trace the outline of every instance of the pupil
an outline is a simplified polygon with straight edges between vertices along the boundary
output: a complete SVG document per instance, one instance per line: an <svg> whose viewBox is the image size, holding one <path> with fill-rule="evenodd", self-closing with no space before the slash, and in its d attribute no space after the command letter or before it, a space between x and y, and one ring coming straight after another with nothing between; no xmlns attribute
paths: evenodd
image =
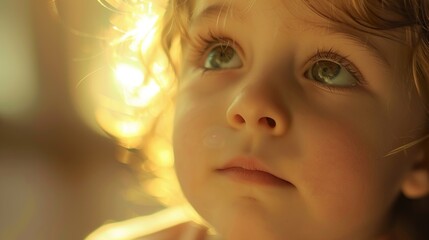
<svg viewBox="0 0 429 240"><path fill-rule="evenodd" d="M220 60L223 61L227 61L231 60L233 56L233 52L231 48L227 47L229 48L223 49L225 48L221 48L220 51L219 56L220 54Z"/></svg>
<svg viewBox="0 0 429 240"><path fill-rule="evenodd" d="M317 62L315 67L313 70L313 76L316 76L317 80L324 82L327 81L331 80L337 76L340 72L341 70L341 66L335 62L327 61L322 60L322 61Z"/></svg>
<svg viewBox="0 0 429 240"><path fill-rule="evenodd" d="M213 67L218 68L222 67L221 66L221 64L229 62L233 57L234 55L234 50L229 47L224 47L220 46L214 49L214 51L215 51L210 60L211 63Z"/></svg>

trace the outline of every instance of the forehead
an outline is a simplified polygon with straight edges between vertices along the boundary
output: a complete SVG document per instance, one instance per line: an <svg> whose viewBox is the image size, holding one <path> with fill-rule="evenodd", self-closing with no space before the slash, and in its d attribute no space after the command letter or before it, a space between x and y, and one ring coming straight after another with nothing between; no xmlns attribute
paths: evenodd
<svg viewBox="0 0 429 240"><path fill-rule="evenodd" d="M217 15L220 18L232 17L240 21L248 21L251 15L256 13L262 15L268 14L272 16L284 16L282 17L293 15L294 12L299 12L299 14L294 16L295 18L305 16L302 20L306 19L316 21L321 20L319 16L313 12L300 1L292 0L284 1L286 0L266 0L262 1L258 0L203 0L195 2L194 9L191 16L191 22L197 21L202 17ZM281 13L287 12L286 16Z"/></svg>
<svg viewBox="0 0 429 240"><path fill-rule="evenodd" d="M244 21L248 20L249 16L252 11L262 15L268 14L272 16L277 16L289 27L296 26L297 19L301 25L305 23L311 25L342 25L342 27L351 27L357 30L369 33L378 34L380 30L375 31L374 29L383 29L383 35L405 42L405 38L397 35L398 31L390 31L389 22L399 22L403 21L407 22L407 16L401 16L405 10L400 4L384 3L384 1L370 0L350 0L346 1L332 0L200 0L189 2L192 6L191 22L199 20L198 16L204 16L217 15L218 21L230 17ZM296 24L291 24L292 21Z"/></svg>

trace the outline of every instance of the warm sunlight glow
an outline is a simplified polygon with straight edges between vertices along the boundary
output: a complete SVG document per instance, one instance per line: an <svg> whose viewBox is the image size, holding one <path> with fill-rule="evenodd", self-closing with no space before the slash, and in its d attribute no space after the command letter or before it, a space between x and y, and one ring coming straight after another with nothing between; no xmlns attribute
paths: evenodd
<svg viewBox="0 0 429 240"><path fill-rule="evenodd" d="M111 80L105 79L98 82L94 87L97 96L96 101L96 120L105 132L119 140L120 144L127 147L139 148L138 139L142 140L149 132L157 117L167 105L173 91L173 72L163 51L160 38L160 19L165 10L162 1L133 1L120 6L111 4L119 9L124 8L127 14L121 14L112 19L112 33L115 37L109 42L112 66ZM167 163L170 160L162 160ZM101 88L103 92L98 92Z"/></svg>
<svg viewBox="0 0 429 240"><path fill-rule="evenodd" d="M189 216L186 207L178 206L180 207L170 208L148 216L138 217L120 222L113 223L105 225L101 227L87 237L86 240L124 240L137 239L142 236L146 236L151 234L176 225L189 221Z"/></svg>
<svg viewBox="0 0 429 240"><path fill-rule="evenodd" d="M108 68L110 72L99 75L92 91L95 99L95 115L98 125L110 136L114 138L122 147L134 151L144 151L144 161L141 166L153 179L149 180L145 177L141 186L143 191L155 199L159 205L172 206L181 203L183 197L180 193L178 182L174 174L173 161L173 154L170 137L172 125L173 107L173 98L175 90L174 77L174 72L161 44L161 35L160 20L165 10L166 0L142 0L132 1L98 0L107 3L105 7L114 7L113 11L120 13L111 19L112 29L108 51ZM138 218L122 222L104 225L89 236L88 240L101 239L105 240L122 239L133 239L157 230L166 223L158 223L152 215L150 223L143 218ZM184 217L181 213L173 211L168 213L167 221L183 221Z"/></svg>
<svg viewBox="0 0 429 240"><path fill-rule="evenodd" d="M173 153L170 138L172 123L174 94L176 89L174 71L161 43L161 20L167 5L167 0L132 0L128 1L106 0L98 0L99 3L116 14L112 14L110 19L111 27L106 36L107 42L100 68L96 69L81 80L77 86L81 91L83 87L89 87L88 91L93 101L82 100L82 105L95 115L95 120L104 133L113 138L129 153L141 153L144 159L138 166L145 170L148 176L142 176L141 191L153 198L156 204L171 206L183 203L183 197L180 192L178 182L174 173L173 162ZM166 211L160 215L150 215L150 221L145 217L104 225L88 236L86 240L104 240L133 239L150 234L171 225L182 222L189 217L183 214L183 210ZM137 193L128 197L137 198L143 196ZM130 155L124 154L124 163L128 163L126 157Z"/></svg>
<svg viewBox="0 0 429 240"><path fill-rule="evenodd" d="M168 168L172 168L174 163L173 162L173 151L170 142L165 140L166 139L159 139L154 138L148 146L146 152L147 155L152 159L156 159L157 165L163 167Z"/></svg>
<svg viewBox="0 0 429 240"><path fill-rule="evenodd" d="M136 90L136 94L135 95L131 94L127 96L126 95L126 99L127 103L131 104L131 105L143 107L149 105L153 99L157 96L161 90L160 86L155 82L153 80L148 83L148 84L141 86L137 89L134 90Z"/></svg>
<svg viewBox="0 0 429 240"><path fill-rule="evenodd" d="M118 65L115 70L115 76L120 86L128 90L134 89L143 83L144 77L142 70L136 67L126 64L118 64Z"/></svg>
<svg viewBox="0 0 429 240"><path fill-rule="evenodd" d="M161 90L161 86L152 78L149 79L149 81L145 82L144 75L141 69L128 64L119 64L115 70L115 76L118 84L118 88L122 89L123 96L126 103L132 106L143 107L150 105L153 99L159 94Z"/></svg>
<svg viewBox="0 0 429 240"><path fill-rule="evenodd" d="M160 10L156 10L152 1L146 1L146 5L142 3L136 10L142 13L135 13L139 15L139 18L135 20L135 25L133 29L127 32L121 37L110 44L114 45L128 40L129 39L133 39L133 41L130 45L130 49L136 52L140 50L144 52L154 43L155 35L158 30L159 30L157 24L159 19L162 14ZM141 48L138 47L141 46Z"/></svg>
<svg viewBox="0 0 429 240"><path fill-rule="evenodd" d="M118 131L124 136L132 136L141 131L142 127L142 123L137 121L134 121L130 122L120 122L118 125Z"/></svg>
<svg viewBox="0 0 429 240"><path fill-rule="evenodd" d="M139 34L138 38L142 37L141 51L144 52L148 50L148 49L152 44L155 36L156 30L157 29L153 29L153 26L156 21L158 17L151 17L153 18L141 19L137 24L137 29L140 29ZM146 30L150 30L146 32L145 33ZM142 34L143 31L143 36Z"/></svg>
<svg viewBox="0 0 429 240"><path fill-rule="evenodd" d="M96 113L96 118L101 127L110 135L116 138L122 146L129 148L134 148L138 146L140 141L141 136L145 134L148 130L149 126L151 126L151 123L146 122L142 119L140 119L136 116L118 112L115 112L111 110L100 108Z"/></svg>

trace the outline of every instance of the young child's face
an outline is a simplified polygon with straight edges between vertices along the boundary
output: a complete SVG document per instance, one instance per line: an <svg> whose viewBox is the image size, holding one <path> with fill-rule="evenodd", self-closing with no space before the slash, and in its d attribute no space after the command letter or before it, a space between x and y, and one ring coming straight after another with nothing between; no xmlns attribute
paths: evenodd
<svg viewBox="0 0 429 240"><path fill-rule="evenodd" d="M174 135L176 170L185 195L198 212L222 235L230 239L371 239L384 230L389 211L401 190L401 185L417 155L416 148L392 156L384 157L392 150L423 135L425 118L423 107L409 79L405 77L408 69L406 48L398 42L357 31L350 26L339 25L317 15L301 1L198 0L189 28L191 41L184 43ZM397 37L404 37L399 30L393 33Z"/></svg>

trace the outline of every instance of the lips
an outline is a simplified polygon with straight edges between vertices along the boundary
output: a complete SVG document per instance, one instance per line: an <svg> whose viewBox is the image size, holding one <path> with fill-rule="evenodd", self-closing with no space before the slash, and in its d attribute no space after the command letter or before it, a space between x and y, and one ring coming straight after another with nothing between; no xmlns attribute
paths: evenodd
<svg viewBox="0 0 429 240"><path fill-rule="evenodd" d="M221 175L225 176L234 181L261 185L276 186L284 186L292 184L288 181L275 175L265 166L258 159L247 157L238 157L230 160L225 165L220 168L215 170Z"/></svg>

